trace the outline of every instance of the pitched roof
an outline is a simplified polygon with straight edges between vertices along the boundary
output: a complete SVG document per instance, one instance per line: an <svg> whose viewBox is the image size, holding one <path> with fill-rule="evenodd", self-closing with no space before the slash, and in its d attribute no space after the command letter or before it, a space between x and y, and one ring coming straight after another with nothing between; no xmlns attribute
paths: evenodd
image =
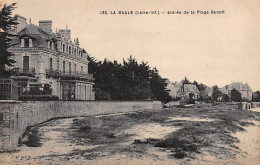
<svg viewBox="0 0 260 168"><path fill-rule="evenodd" d="M221 89L224 90L230 90L235 89L239 91L240 90L251 90L250 86L246 83L244 84L241 82L236 82L232 83L228 85L227 85Z"/></svg>
<svg viewBox="0 0 260 168"><path fill-rule="evenodd" d="M46 38L54 38L55 40L56 36L54 33L49 33L45 31L44 31L38 26L32 24L28 24L24 29L17 33L19 35L27 34L30 35L37 35L44 36Z"/></svg>
<svg viewBox="0 0 260 168"><path fill-rule="evenodd" d="M197 85L189 84L184 84L184 89L190 91L198 91L197 87L195 86Z"/></svg>
<svg viewBox="0 0 260 168"><path fill-rule="evenodd" d="M245 84L244 85L241 81L240 83L232 83L231 85L232 89L241 90L250 90L251 89L247 83Z"/></svg>

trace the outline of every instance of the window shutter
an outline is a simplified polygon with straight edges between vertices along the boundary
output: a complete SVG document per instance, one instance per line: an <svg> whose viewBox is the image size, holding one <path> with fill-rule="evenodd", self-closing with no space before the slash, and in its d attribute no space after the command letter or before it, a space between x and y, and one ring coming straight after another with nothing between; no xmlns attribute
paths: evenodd
<svg viewBox="0 0 260 168"><path fill-rule="evenodd" d="M21 39L21 46L19 47L24 47L24 41L25 43L24 39Z"/></svg>
<svg viewBox="0 0 260 168"><path fill-rule="evenodd" d="M33 47L32 40L33 39L29 39L29 47Z"/></svg>

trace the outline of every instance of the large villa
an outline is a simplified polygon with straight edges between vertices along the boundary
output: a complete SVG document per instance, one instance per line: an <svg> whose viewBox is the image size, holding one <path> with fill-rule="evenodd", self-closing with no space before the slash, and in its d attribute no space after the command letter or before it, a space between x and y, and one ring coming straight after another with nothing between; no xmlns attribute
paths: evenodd
<svg viewBox="0 0 260 168"><path fill-rule="evenodd" d="M16 35L12 40L13 46L8 50L14 54L13 59L16 61L15 66L15 73L12 77L18 84L18 95L22 95L27 90L34 86L42 87L46 84L50 85L53 91L52 94L58 96L60 100L94 100L95 96L93 90L94 80L93 75L88 73L88 67L87 52L82 48L80 46L78 38L71 40L71 32L68 28L64 29L56 30L56 32L52 31L52 20L43 20L39 21L39 25L35 25L31 23L27 23L27 19L19 15L15 15L18 25L9 32Z"/></svg>

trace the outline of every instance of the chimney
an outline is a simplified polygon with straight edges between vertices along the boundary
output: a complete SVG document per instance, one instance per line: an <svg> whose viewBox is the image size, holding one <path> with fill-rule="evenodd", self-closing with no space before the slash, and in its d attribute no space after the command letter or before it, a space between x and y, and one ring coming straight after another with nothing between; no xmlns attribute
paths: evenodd
<svg viewBox="0 0 260 168"><path fill-rule="evenodd" d="M17 33L24 29L25 27L26 29L27 24L26 20L28 20L24 17L16 14L15 17L16 20L18 24L16 26L16 33Z"/></svg>
<svg viewBox="0 0 260 168"><path fill-rule="evenodd" d="M50 33L52 32L52 20L42 20L40 21L39 22L39 27L44 31Z"/></svg>
<svg viewBox="0 0 260 168"><path fill-rule="evenodd" d="M60 29L59 32L61 36L62 37L66 39L64 40L70 40L71 38L71 30L67 29Z"/></svg>
<svg viewBox="0 0 260 168"><path fill-rule="evenodd" d="M79 45L79 39L77 37L75 40L75 44L78 45Z"/></svg>

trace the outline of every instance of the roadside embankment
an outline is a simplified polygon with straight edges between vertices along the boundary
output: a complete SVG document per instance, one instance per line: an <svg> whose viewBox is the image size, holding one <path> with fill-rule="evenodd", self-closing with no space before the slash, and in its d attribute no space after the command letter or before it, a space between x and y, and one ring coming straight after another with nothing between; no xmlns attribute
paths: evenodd
<svg viewBox="0 0 260 168"><path fill-rule="evenodd" d="M1 101L0 104L0 150L12 150L16 149L19 139L23 134L28 126L33 126L55 118L72 117L89 116L114 113L127 112L137 111L144 110L158 110L162 109L162 104L158 101L98 101L31 101L27 102L5 101Z"/></svg>

